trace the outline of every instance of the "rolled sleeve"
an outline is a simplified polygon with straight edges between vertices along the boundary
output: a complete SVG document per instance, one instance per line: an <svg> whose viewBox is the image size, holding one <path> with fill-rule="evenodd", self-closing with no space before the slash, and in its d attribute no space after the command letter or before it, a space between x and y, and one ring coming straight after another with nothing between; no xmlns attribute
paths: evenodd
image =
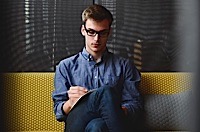
<svg viewBox="0 0 200 132"><path fill-rule="evenodd" d="M56 70L54 80L54 85L55 89L52 93L52 97L54 104L54 111L57 121L65 121L67 117L67 115L63 113L62 108L63 104L69 99L68 96L67 92L68 88L68 83L66 77L67 76L63 76L67 73L63 74L62 72L66 72L67 71L63 68L62 63L56 67Z"/></svg>
<svg viewBox="0 0 200 132"><path fill-rule="evenodd" d="M68 116L64 114L62 110L62 107L65 102L61 103L60 103L56 106L58 107L54 107L55 115L56 113L56 120L62 122L60 121L65 121L67 117Z"/></svg>

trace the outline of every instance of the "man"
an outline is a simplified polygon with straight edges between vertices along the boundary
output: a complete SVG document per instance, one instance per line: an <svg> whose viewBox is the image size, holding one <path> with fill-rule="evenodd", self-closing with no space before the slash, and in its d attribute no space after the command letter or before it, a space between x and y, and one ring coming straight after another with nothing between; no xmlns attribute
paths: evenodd
<svg viewBox="0 0 200 132"><path fill-rule="evenodd" d="M113 19L112 14L103 6L95 4L85 9L82 14L82 19L83 23L81 28L81 32L85 39L85 46L81 52L71 57L65 59L60 62L56 68L55 79L55 89L53 92L52 96L54 103L54 110L57 121L65 121L65 131L74 132L81 132L85 131L89 132L104 132L108 131L115 132L126 132L130 127L128 124L129 119L135 119L137 112L142 109L142 104L140 95L137 89L137 87L140 81L140 74L131 61L127 59L117 56L108 51L106 44L111 31L111 26ZM134 122L130 125L135 126ZM93 89L94 91L87 93Z"/></svg>

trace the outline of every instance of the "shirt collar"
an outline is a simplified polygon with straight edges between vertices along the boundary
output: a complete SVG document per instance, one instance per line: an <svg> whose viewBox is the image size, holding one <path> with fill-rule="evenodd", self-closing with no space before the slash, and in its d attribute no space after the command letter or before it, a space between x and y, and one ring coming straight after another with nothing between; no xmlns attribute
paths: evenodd
<svg viewBox="0 0 200 132"><path fill-rule="evenodd" d="M86 59L88 61L94 61L94 60L91 54L88 53L85 47L84 47L81 53L85 60ZM105 55L106 57L108 53L108 49L106 48L105 52L104 52L102 57L101 60L102 61L105 57L106 59Z"/></svg>

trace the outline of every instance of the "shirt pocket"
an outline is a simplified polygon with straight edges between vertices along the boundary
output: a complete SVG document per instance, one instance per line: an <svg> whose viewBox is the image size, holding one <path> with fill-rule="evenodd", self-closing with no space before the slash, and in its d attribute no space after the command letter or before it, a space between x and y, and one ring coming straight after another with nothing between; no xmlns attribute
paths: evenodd
<svg viewBox="0 0 200 132"><path fill-rule="evenodd" d="M118 76L107 76L102 79L102 80L104 84L104 85L108 85L108 86L112 87L118 84L120 77Z"/></svg>

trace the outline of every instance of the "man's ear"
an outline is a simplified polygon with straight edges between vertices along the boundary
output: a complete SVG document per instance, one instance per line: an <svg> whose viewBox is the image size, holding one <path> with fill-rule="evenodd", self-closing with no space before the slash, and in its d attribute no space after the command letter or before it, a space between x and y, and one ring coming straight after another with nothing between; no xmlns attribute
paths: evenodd
<svg viewBox="0 0 200 132"><path fill-rule="evenodd" d="M81 33L84 37L85 35L85 29L83 24L81 27Z"/></svg>

